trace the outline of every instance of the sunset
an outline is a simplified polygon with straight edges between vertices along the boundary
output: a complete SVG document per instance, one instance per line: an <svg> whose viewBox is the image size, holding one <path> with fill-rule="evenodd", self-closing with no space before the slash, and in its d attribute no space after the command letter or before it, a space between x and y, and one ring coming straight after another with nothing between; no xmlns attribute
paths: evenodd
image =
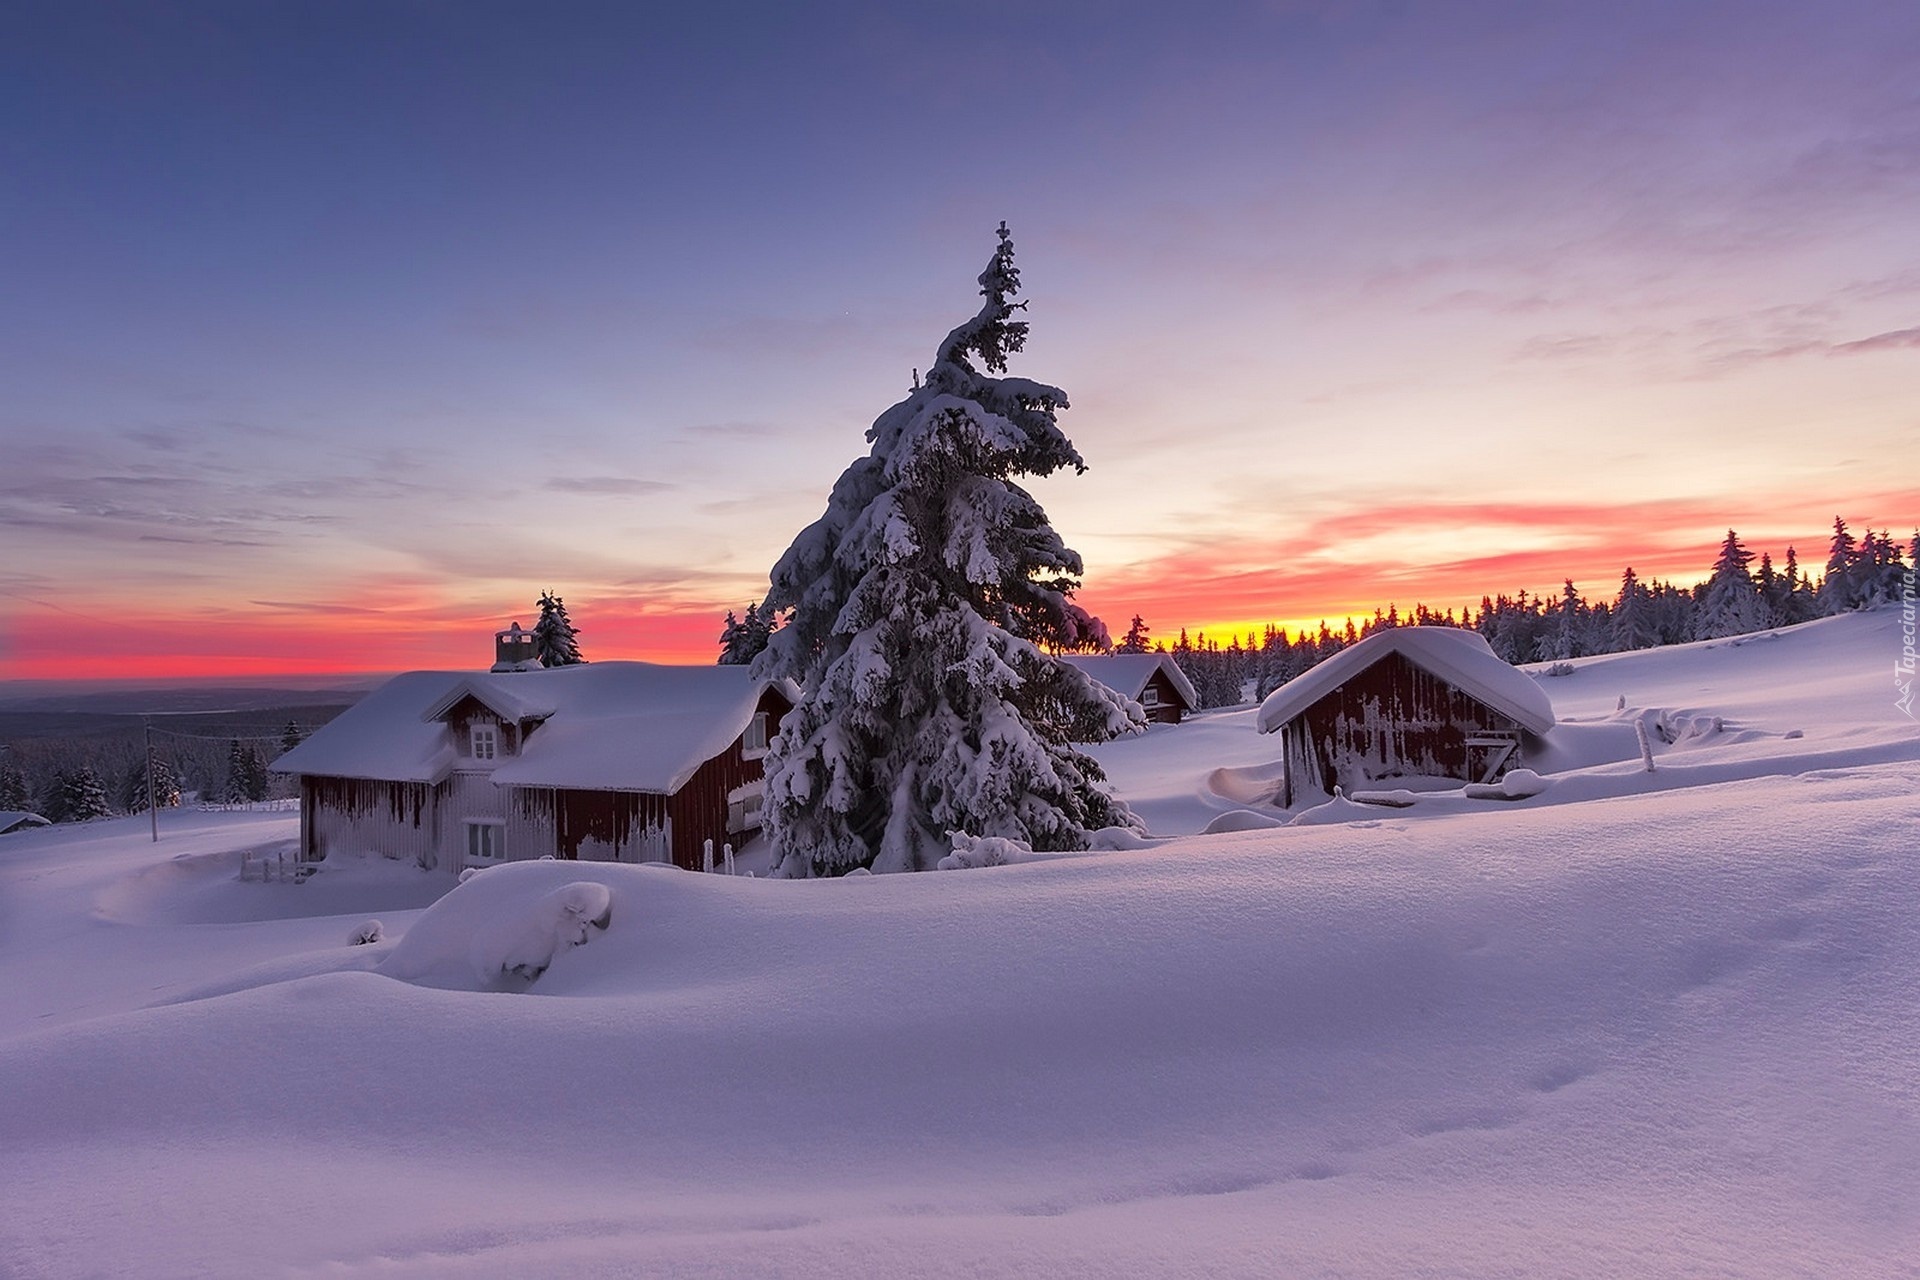
<svg viewBox="0 0 1920 1280"><path fill-rule="evenodd" d="M1920 515L1911 462L1920 325L1910 7L1866 3L1816 10L1790 5L1222 6L1182 15L1129 7L747 9L55 6L6 18L9 287L0 302L6 449L0 678L46 680L375 672L469 664L547 588L567 599L590 657L710 660L725 612L764 597L771 565L974 298L973 276L1001 218L1017 237L1033 336L1012 370L1068 392L1062 423L1089 467L1034 489L1086 567L1080 600L1118 633L1137 612L1162 636L1363 617L1390 604L1461 608L1502 592L1613 594L1623 567L1689 584L1705 578L1724 530L1818 570L1833 516L1905 537Z"/></svg>

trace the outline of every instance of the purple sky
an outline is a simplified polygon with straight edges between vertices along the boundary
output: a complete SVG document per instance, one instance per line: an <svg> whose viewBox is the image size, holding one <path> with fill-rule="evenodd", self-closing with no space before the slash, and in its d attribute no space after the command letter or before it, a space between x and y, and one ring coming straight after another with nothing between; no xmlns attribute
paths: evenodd
<svg viewBox="0 0 1920 1280"><path fill-rule="evenodd" d="M546 586L567 596L592 657L710 653L720 614L762 594L767 570L949 327L966 316L999 219L1013 226L1034 332L1014 371L1064 386L1075 405L1062 420L1092 469L1037 489L1088 568L1085 600L1119 628L1136 608L1162 631L1554 587L1569 573L1600 595L1629 561L1649 575L1704 571L1728 523L1777 555L1791 539L1817 564L1832 514L1906 534L1920 508L1920 4L1898 3L1479 3L978 5L26 4L0 10L0 594L0 678L465 665Z"/></svg>

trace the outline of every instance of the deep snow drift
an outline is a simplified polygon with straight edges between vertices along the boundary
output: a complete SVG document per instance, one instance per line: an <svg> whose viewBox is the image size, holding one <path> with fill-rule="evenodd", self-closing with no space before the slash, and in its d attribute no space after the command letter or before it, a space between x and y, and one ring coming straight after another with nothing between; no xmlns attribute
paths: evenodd
<svg viewBox="0 0 1920 1280"><path fill-rule="evenodd" d="M0 1271L8 1274L759 1275L1902 1275L1920 1245L1920 734L1891 704L1887 612L1816 623L1772 640L1600 659L1543 684L1561 717L1605 729L1616 705L1721 729L1666 745L1651 776L1637 762L1582 763L1530 799L1356 808L1346 822L1174 839L1156 847L912 876L780 883L602 864L518 863L481 873L421 913L417 886L382 864L330 868L305 886L236 882L238 851L289 837L287 817L172 814L156 847L133 821L0 837L0 1179ZM1104 748L1121 788L1196 824L1242 809L1212 787L1220 767L1258 772L1271 739L1230 743L1232 712ZM498 982L508 937L552 947L537 979ZM336 915L292 915L308 888L328 895ZM348 945L371 914L390 940Z"/></svg>

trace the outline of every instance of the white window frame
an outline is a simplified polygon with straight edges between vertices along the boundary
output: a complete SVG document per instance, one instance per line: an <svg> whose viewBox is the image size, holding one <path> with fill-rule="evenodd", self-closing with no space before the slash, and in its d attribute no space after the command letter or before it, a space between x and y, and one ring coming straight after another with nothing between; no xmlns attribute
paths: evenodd
<svg viewBox="0 0 1920 1280"><path fill-rule="evenodd" d="M469 752L472 758L478 761L493 762L498 756L500 737L498 726L485 722L476 722L470 725L469 734Z"/></svg>
<svg viewBox="0 0 1920 1280"><path fill-rule="evenodd" d="M493 820L470 820L464 823L466 829L464 858L465 866L489 866L504 862L506 858L504 822Z"/></svg>
<svg viewBox="0 0 1920 1280"><path fill-rule="evenodd" d="M1159 708L1162 704L1159 688L1150 684L1143 689L1138 701L1143 708Z"/></svg>
<svg viewBox="0 0 1920 1280"><path fill-rule="evenodd" d="M767 754L769 747L770 729L768 712L757 711L742 734L742 754L744 759L751 760L759 759Z"/></svg>

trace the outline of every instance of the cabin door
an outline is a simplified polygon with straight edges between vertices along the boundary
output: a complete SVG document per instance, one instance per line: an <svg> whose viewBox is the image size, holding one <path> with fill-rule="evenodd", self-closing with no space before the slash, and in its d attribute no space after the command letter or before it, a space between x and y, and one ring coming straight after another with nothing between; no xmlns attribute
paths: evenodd
<svg viewBox="0 0 1920 1280"><path fill-rule="evenodd" d="M1517 734L1499 731L1483 731L1469 734L1466 739L1467 757L1467 774L1470 780L1482 783L1493 783L1513 759L1518 750L1519 742Z"/></svg>

